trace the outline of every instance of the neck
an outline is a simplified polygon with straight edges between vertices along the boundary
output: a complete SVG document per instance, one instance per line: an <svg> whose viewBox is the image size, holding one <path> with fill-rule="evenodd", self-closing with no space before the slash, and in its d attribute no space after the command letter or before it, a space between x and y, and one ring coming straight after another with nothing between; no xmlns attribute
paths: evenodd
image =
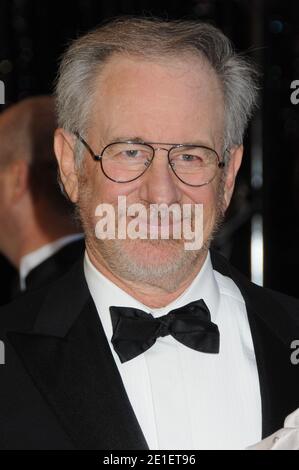
<svg viewBox="0 0 299 470"><path fill-rule="evenodd" d="M163 288L154 286L136 281L129 281L120 277L111 270L103 258L97 251L96 255L87 244L86 249L90 260L94 267L113 283L143 304L151 308L161 308L171 303L185 291L199 272L203 265L208 253L208 250L203 251L196 264L191 268L189 274L174 291L170 292L163 289Z"/></svg>

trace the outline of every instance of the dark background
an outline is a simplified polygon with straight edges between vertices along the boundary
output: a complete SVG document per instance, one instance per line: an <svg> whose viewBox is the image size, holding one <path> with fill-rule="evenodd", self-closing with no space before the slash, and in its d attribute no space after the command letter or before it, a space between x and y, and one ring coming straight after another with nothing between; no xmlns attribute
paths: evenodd
<svg viewBox="0 0 299 470"><path fill-rule="evenodd" d="M262 73L260 109L247 133L245 141L245 154L234 197L227 218L227 224L214 244L231 260L231 262L251 278L251 248L253 216L261 216L264 253L263 281L265 286L299 297L297 269L299 265L299 254L297 248L299 228L299 198L298 194L299 174L298 146L299 126L299 107L290 102L291 82L299 78L299 2L295 0L173 0L147 1L111 0L107 1L91 0L46 0L0 0L0 79L5 83L6 103L0 110L13 103L28 96L52 92L59 58L69 41L97 25L104 19L123 14L136 15L146 14L168 18L187 18L208 21L220 27L232 40L239 51L246 51L256 61ZM1 290L0 303L5 301L6 285L11 271L4 259L0 257ZM256 159L260 172L253 178L253 164Z"/></svg>

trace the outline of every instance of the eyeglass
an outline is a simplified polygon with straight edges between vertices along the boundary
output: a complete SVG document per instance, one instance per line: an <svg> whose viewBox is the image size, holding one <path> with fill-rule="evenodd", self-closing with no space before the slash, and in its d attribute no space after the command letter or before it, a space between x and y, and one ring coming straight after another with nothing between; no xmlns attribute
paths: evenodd
<svg viewBox="0 0 299 470"><path fill-rule="evenodd" d="M73 132L76 136L85 147L95 161L100 161L102 171L106 177L112 181L119 183L127 183L133 181L142 176L151 164L153 160L156 150L163 150L167 151L169 165L176 176L180 181L190 186L198 187L209 184L216 176L218 168L223 169L226 163L221 159L215 150L205 146L200 146L192 144L175 144L127 141L121 142L113 142L104 147L100 154L95 154L87 142L81 136L78 132ZM159 145L171 145L171 148L167 149L163 147L153 148L152 144Z"/></svg>

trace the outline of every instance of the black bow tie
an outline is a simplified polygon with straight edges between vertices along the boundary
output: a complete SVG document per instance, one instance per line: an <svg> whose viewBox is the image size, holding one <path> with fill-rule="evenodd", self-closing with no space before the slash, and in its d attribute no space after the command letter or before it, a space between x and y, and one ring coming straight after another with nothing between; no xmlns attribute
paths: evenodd
<svg viewBox="0 0 299 470"><path fill-rule="evenodd" d="M153 345L158 337L162 336L170 335L186 346L205 353L219 353L219 331L217 325L211 322L210 311L202 299L190 303L180 308L172 310L166 315L156 318L154 318L151 314L135 308L119 307L114 306L110 307L110 311L113 329L112 344L122 363L134 358L148 349Z"/></svg>

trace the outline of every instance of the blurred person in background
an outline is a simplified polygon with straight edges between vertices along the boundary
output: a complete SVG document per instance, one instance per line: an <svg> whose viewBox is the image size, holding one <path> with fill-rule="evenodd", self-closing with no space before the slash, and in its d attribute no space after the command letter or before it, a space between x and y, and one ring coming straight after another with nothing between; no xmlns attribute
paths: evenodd
<svg viewBox="0 0 299 470"><path fill-rule="evenodd" d="M56 124L55 106L53 98L49 96L38 96L26 99L10 107L0 115L0 228L0 251L17 270L18 274L12 284L11 297L15 297L24 291L43 286L65 272L80 254L84 246L81 234L72 214L71 205L61 193L57 180L57 165L53 148L53 137Z"/></svg>

